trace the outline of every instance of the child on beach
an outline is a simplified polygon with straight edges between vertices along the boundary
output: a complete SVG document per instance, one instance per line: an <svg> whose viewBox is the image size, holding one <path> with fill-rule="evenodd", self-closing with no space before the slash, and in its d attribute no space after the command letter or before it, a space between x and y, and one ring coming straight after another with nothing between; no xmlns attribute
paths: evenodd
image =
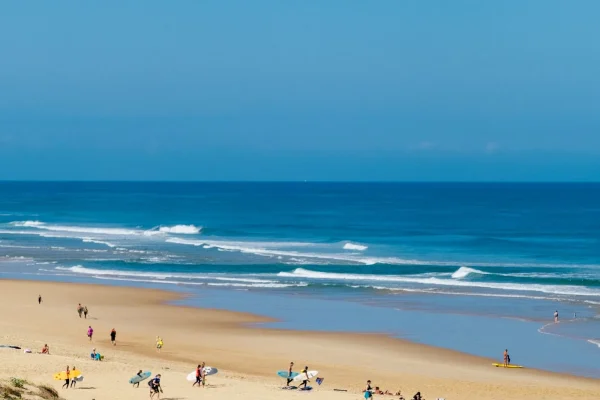
<svg viewBox="0 0 600 400"><path fill-rule="evenodd" d="M92 341L93 333L93 329L90 325L87 331L87 335L89 339L89 341Z"/></svg>

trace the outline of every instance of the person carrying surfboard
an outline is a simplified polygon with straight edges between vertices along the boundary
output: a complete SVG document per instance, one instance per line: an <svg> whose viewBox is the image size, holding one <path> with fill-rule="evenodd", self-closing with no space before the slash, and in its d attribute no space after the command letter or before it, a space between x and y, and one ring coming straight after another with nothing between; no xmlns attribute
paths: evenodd
<svg viewBox="0 0 600 400"><path fill-rule="evenodd" d="M293 371L294 363L292 362L291 361L288 369L287 386L290 386L290 384L293 380Z"/></svg>
<svg viewBox="0 0 600 400"><path fill-rule="evenodd" d="M137 382L133 384L133 387L135 387L139 388L139 385L141 381L143 378L142 373L144 372L141 370L140 369L136 375L141 379L137 381Z"/></svg>
<svg viewBox="0 0 600 400"><path fill-rule="evenodd" d="M66 372L65 384L63 384L62 388L69 388L70 382L70 369L68 365L65 372Z"/></svg>
<svg viewBox="0 0 600 400"><path fill-rule="evenodd" d="M298 389L303 386L305 390L307 387L307 385L310 379L309 380L308 371L309 367L307 366L305 366L303 370L302 369L301 374L304 374L304 378L305 378L302 382L298 387Z"/></svg>
<svg viewBox="0 0 600 400"><path fill-rule="evenodd" d="M507 367L510 363L510 357L507 349L505 349L504 354L504 366Z"/></svg>
<svg viewBox="0 0 600 400"><path fill-rule="evenodd" d="M194 387L197 383L199 387L200 387L202 383L202 367L200 364L197 366L196 373L196 380L193 384L192 386Z"/></svg>
<svg viewBox="0 0 600 400"><path fill-rule="evenodd" d="M76 376L72 376L71 379L70 388L74 388L76 385ZM72 371L75 371L76 369L75 365L74 367L73 365Z"/></svg>

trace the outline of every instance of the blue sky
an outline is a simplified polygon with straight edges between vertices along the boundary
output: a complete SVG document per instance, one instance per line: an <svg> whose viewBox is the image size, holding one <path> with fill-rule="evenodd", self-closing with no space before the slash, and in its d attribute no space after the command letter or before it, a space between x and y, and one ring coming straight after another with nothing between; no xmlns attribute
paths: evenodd
<svg viewBox="0 0 600 400"><path fill-rule="evenodd" d="M0 4L0 179L291 180L598 180L600 176L600 35L599 2L521 1L319 1L163 1L87 2L8 2Z"/></svg>

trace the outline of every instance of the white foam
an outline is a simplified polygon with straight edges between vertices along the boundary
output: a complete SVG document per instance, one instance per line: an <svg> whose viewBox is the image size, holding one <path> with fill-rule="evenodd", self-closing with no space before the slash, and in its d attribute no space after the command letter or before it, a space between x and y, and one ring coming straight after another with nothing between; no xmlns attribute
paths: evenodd
<svg viewBox="0 0 600 400"><path fill-rule="evenodd" d="M102 276L131 277L142 277L162 280L175 278L180 279L212 280L230 282L259 283L278 283L276 281L265 279L237 277L225 277L215 274L173 273L151 272L130 271L116 270L106 270L89 268L79 265L75 266L69 267L56 267L55 270L62 271L67 271L79 274Z"/></svg>
<svg viewBox="0 0 600 400"><path fill-rule="evenodd" d="M277 276L291 278L335 280L365 282L363 281L398 283L409 283L433 286L446 286L467 287L484 288L488 289L532 292L540 292L560 295L583 296L600 296L600 290L583 287L563 285L518 284L514 283L503 283L464 281L459 279L443 279L432 277L426 278L410 276L382 275L355 274L332 273L307 270L302 268L298 268L291 272L280 272Z"/></svg>
<svg viewBox="0 0 600 400"><path fill-rule="evenodd" d="M450 276L454 279L462 279L467 277L472 274L477 275L484 275L488 273L479 270L462 266L464 267L461 267Z"/></svg>
<svg viewBox="0 0 600 400"><path fill-rule="evenodd" d="M356 244L348 242L344 244L343 249L347 250L362 251L367 250L368 248L368 246L364 245Z"/></svg>
<svg viewBox="0 0 600 400"><path fill-rule="evenodd" d="M596 340L593 340L591 339L586 341L588 342L595 345L600 348L600 341Z"/></svg>
<svg viewBox="0 0 600 400"><path fill-rule="evenodd" d="M199 234L202 228L192 225L176 225L171 227L167 226L159 227L159 231L164 233L181 234Z"/></svg>
<svg viewBox="0 0 600 400"><path fill-rule="evenodd" d="M83 242L88 243L93 243L98 244L105 245L109 247L114 248L116 247L116 245L106 241L103 241L90 238L85 238L84 237Z"/></svg>
<svg viewBox="0 0 600 400"><path fill-rule="evenodd" d="M38 227L42 225L44 225L44 223L39 221L13 221L15 222L11 222L11 225L19 227Z"/></svg>

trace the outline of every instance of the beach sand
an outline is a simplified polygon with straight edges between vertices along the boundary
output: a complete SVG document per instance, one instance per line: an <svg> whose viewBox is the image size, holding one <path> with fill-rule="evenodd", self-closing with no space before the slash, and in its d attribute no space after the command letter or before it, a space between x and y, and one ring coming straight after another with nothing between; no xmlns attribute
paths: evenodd
<svg viewBox="0 0 600 400"><path fill-rule="evenodd" d="M140 369L162 374L163 399L194 399L198 398L231 399L284 399L305 396L326 400L362 399L361 391L368 378L376 386L395 392L400 388L407 399L419 390L426 399L575 399L595 399L600 391L600 381L528 369L512 370L491 367L492 360L373 334L327 333L265 329L250 325L269 320L259 316L226 311L175 306L166 303L179 299L181 294L157 290L78 284L2 280L0 285L0 344L31 348L35 354L24 354L22 350L0 349L0 379L18 377L39 384L49 384L59 390L65 399L108 400L149 398L145 381L135 390L127 382ZM281 390L284 380L275 376L277 370L285 369L294 360L297 370L306 365L325 379L322 386L311 383L315 389L309 393ZM206 389L192 388L185 378L202 361L219 369L219 374L209 377ZM53 380L52 375L65 369L66 365L78 367L86 378L75 389L61 390L62 381ZM76 310L78 302L89 307L88 320L78 317ZM106 357L102 362L90 361L89 354L93 347ZM155 348L155 338L159 335L164 339L164 349L159 355ZM109 333L113 327L117 332L117 346L111 346ZM46 342L50 346L51 356L37 354ZM88 341L86 333L89 324L94 328L93 342ZM38 293L43 296L43 304L37 305Z"/></svg>

